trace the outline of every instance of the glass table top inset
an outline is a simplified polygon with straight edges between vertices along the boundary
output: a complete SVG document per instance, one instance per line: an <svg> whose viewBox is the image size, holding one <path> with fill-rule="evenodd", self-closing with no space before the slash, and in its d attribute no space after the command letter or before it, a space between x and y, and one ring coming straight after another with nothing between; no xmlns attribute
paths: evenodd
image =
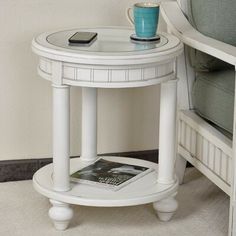
<svg viewBox="0 0 236 236"><path fill-rule="evenodd" d="M61 31L53 33L47 36L47 42L52 45L61 48L66 49L75 53L83 53L87 54L94 53L98 55L101 54L131 54L129 53L135 54L139 54L144 53L150 50L159 48L168 43L168 39L162 35L160 35L160 40L155 42L143 42L143 43L131 41L130 36L135 31L124 29L100 28L92 30L94 29L73 30ZM70 45L68 40L76 31L82 31L97 32L98 34L97 38L92 44L87 46L85 45Z"/></svg>

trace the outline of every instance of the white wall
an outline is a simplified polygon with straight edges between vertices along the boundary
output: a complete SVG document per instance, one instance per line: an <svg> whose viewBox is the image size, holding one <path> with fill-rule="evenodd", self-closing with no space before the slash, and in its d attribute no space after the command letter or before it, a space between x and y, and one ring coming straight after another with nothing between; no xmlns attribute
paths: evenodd
<svg viewBox="0 0 236 236"><path fill-rule="evenodd" d="M40 78L36 73L37 58L31 51L30 45L33 36L45 31L64 28L89 27L108 25L128 26L124 10L138 0L131 0L26 0L0 0L0 27L1 31L0 42L0 146L0 160L52 157L51 140L52 136L51 127L51 90L50 83ZM98 153L152 149L156 149L158 145L159 86L145 88L127 89L101 89L98 93ZM81 113L81 92L80 88L72 88L71 107L72 112L71 125L71 155L80 155Z"/></svg>

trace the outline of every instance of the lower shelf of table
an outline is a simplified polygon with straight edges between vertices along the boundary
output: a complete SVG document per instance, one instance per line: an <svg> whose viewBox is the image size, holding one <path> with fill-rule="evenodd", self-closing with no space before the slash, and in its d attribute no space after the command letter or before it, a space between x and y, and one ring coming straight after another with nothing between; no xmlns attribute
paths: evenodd
<svg viewBox="0 0 236 236"><path fill-rule="evenodd" d="M50 164L42 168L36 172L33 178L33 183L36 190L43 195L49 198L63 202L73 204L89 206L111 207L118 206L128 206L144 204L161 200L176 193L178 187L178 183L177 179L172 185L161 184L157 182L158 165L154 163L147 161L137 159L122 157L103 157L104 159L117 162L153 168L155 170L130 183L117 191L88 185L79 183L71 183L71 190L64 192L60 192L53 190L52 174L53 168L53 164ZM70 169L71 173L90 164L85 162L78 158L70 160Z"/></svg>

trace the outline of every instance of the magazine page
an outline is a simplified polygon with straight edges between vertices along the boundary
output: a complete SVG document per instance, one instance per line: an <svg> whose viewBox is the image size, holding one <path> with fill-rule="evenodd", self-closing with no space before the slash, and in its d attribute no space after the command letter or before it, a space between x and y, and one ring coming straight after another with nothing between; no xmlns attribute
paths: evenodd
<svg viewBox="0 0 236 236"><path fill-rule="evenodd" d="M107 187L111 189L116 191L127 184L139 178L153 170L153 169L145 167L110 161L101 158L92 164L78 171L74 172L71 176L71 180L76 182L89 184L103 187Z"/></svg>

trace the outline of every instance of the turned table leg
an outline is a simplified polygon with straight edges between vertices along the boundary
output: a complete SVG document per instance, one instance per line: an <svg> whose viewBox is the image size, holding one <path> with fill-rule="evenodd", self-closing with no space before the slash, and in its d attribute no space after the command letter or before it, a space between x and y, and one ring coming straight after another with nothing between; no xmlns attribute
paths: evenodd
<svg viewBox="0 0 236 236"><path fill-rule="evenodd" d="M173 184L175 181L174 165L175 161L176 149L176 114L177 92L177 80L172 80L161 84L161 93L160 116L159 144L159 163L158 182L162 184ZM178 205L177 201L175 200L174 196L170 196L169 198L153 203L153 206L157 213L161 221L168 221L173 215L177 209Z"/></svg>
<svg viewBox="0 0 236 236"><path fill-rule="evenodd" d="M96 160L97 156L97 88L91 88L83 87L82 90L82 132L81 159L84 161L92 161Z"/></svg>
<svg viewBox="0 0 236 236"><path fill-rule="evenodd" d="M70 165L70 109L70 87L62 85L53 85L53 177L53 187L55 191L63 192L70 190L70 181L69 177ZM49 216L53 221L56 229L60 230L64 230L69 226L69 222L73 215L73 211L68 204L51 199L52 207L49 211Z"/></svg>

